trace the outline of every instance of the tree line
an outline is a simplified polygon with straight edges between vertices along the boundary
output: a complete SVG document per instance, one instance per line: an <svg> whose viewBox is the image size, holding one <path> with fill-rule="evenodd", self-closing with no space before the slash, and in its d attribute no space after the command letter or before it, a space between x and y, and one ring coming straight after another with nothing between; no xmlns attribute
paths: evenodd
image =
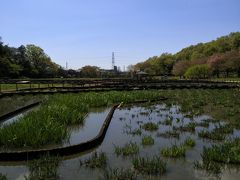
<svg viewBox="0 0 240 180"><path fill-rule="evenodd" d="M77 70L71 69L65 69L56 63L46 54L42 48L33 44L29 44L25 46L21 45L22 46L16 48L5 45L0 36L0 78L58 78L62 77L64 78L75 77L90 78L109 77L113 77L117 75L111 72L102 72L100 68L96 66L87 65Z"/></svg>
<svg viewBox="0 0 240 180"><path fill-rule="evenodd" d="M135 65L130 65L128 68L129 72L144 71L151 75L162 76L177 76L191 78L225 77L234 76L240 77L240 32L235 32L217 39L210 42L193 45L183 49L175 54L168 53L164 53L159 56L150 57L150 58L143 62L138 63ZM41 47L31 44L25 46L23 45L17 48L8 46L3 43L0 36L0 78L39 78L68 77L85 77L89 78L104 77L115 77L121 74L109 71L104 71L99 68L100 67L87 65L77 70L69 69L68 70L55 63L44 51Z"/></svg>
<svg viewBox="0 0 240 180"><path fill-rule="evenodd" d="M139 70L144 71L152 75L156 75L161 76L166 75L170 76L171 75L190 78L197 78L218 77L223 77L236 76L240 77L240 32L236 32L219 38L210 42L204 43L200 43L196 45L192 45L188 47L183 49L175 54L164 53L159 56L150 57L150 58L143 62L138 63L132 67L131 65L131 70L135 71Z"/></svg>
<svg viewBox="0 0 240 180"><path fill-rule="evenodd" d="M55 77L59 72L60 74L60 66L53 62L49 56L44 52L44 50L37 46L32 44L26 45L27 46L21 45L21 46L17 48L13 47L9 47L8 45L4 45L1 39L0 40L0 77L5 78L12 78L27 77L36 78Z"/></svg>

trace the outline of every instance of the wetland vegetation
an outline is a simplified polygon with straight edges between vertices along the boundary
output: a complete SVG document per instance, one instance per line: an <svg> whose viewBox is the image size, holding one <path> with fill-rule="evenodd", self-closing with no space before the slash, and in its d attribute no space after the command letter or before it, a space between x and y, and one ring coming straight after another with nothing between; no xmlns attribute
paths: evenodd
<svg viewBox="0 0 240 180"><path fill-rule="evenodd" d="M117 168L113 169L110 168L106 170L105 169L104 176L103 178L99 178L99 179L110 180L136 180L137 178L137 173L130 169L126 169L120 168L122 169Z"/></svg>
<svg viewBox="0 0 240 180"><path fill-rule="evenodd" d="M136 100L143 99L149 100L158 98L160 97L157 91L151 91L151 93L144 91L138 91L134 92L116 92L94 93L88 93L61 95L54 95L47 100L43 104L37 111L31 112L17 121L9 125L2 126L0 130L0 143L1 149L20 148L38 148L45 145L61 143L67 140L69 136L69 132L67 127L71 125L83 124L84 118L89 111L90 108L97 107L105 106L106 107L114 104L115 103L126 102L124 103L132 102ZM31 137L35 137L34 139Z"/></svg>
<svg viewBox="0 0 240 180"><path fill-rule="evenodd" d="M116 110L103 143L93 152L65 161L51 165L55 169L53 175L58 178L60 172L61 176L72 176L62 168L67 164L82 178L91 179L93 176L101 179L143 179L154 178L158 179L161 176L172 178L185 178L197 179L199 173L204 177L221 177L225 174L233 178L239 176L238 171L233 170L240 167L240 145L239 141L240 133L239 117L240 113L240 102L239 98L240 92L236 90L189 90L163 90L124 92L74 94L62 95L55 95L47 99L38 110L28 114L11 125L26 122L28 127L35 126L24 119L32 117L40 119L48 116L43 114L49 111L49 116L48 121L54 124L59 123L66 132L66 136L62 136L59 141L54 141L59 143L68 138L71 132L65 127L82 124L84 127L84 118L85 114L90 112L92 107L108 107L116 103L124 102L121 107ZM148 100L159 98L163 96L168 100L153 103L131 104L130 102L141 99ZM10 125L1 127L1 139L5 138L3 132L9 132L8 139L10 136L14 139L20 131L14 129L15 136L11 135L11 131L5 131L12 126ZM30 145L9 146L10 142L4 149L10 148L21 147L27 148ZM52 127L49 124L48 127L41 125L42 133ZM32 171L28 177L37 175L32 167L28 169ZM43 168L39 175L43 176L48 175ZM179 174L179 177L174 172L180 171L186 175ZM4 175L10 175L5 171L1 171L0 165L0 171ZM76 160L78 168L72 165ZM22 134L26 133L27 129L23 128ZM65 115L70 109L72 113ZM3 148L4 141L0 140ZM61 109L61 112L55 110ZM76 119L73 117L81 117ZM35 164L40 165L36 161Z"/></svg>
<svg viewBox="0 0 240 180"><path fill-rule="evenodd" d="M126 156L138 154L139 150L139 146L136 144L138 143L132 142L125 144L123 147L115 146L115 152L117 156L121 155Z"/></svg>
<svg viewBox="0 0 240 180"><path fill-rule="evenodd" d="M26 177L27 180L44 179L59 179L58 168L61 162L59 157L49 156L51 155L46 155L39 158L40 159L33 160L28 163L28 166L30 173L28 177Z"/></svg>
<svg viewBox="0 0 240 180"><path fill-rule="evenodd" d="M7 180L7 178L5 174L4 176L1 172L0 175L0 180Z"/></svg>
<svg viewBox="0 0 240 180"><path fill-rule="evenodd" d="M83 161L80 160L80 166L84 166L83 165L87 167L94 168L104 168L106 166L107 162L107 157L105 153L101 152L100 153L94 152L89 158Z"/></svg>
<svg viewBox="0 0 240 180"><path fill-rule="evenodd" d="M147 135L143 136L142 141L142 145L146 145L145 146L149 145L153 145L154 144L154 140L150 135L146 136Z"/></svg>
<svg viewBox="0 0 240 180"><path fill-rule="evenodd" d="M134 167L138 172L138 173L150 175L160 175L165 173L166 171L166 162L165 162L158 156L153 156L152 158L144 157L137 157L133 158L132 163Z"/></svg>

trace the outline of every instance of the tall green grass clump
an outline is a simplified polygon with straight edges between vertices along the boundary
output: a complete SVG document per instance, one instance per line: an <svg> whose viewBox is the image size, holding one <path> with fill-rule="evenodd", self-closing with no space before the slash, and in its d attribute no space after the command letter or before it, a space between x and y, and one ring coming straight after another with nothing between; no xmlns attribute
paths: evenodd
<svg viewBox="0 0 240 180"><path fill-rule="evenodd" d="M6 126L3 126L0 130L0 143L1 149L14 148L28 148L30 147L37 148L50 143L53 144L61 143L63 138L64 139L68 136L68 132L65 125L55 120L53 120L53 118L47 114L42 113L38 115L38 114L34 112L30 112L26 117L20 119L20 120Z"/></svg>
<svg viewBox="0 0 240 180"><path fill-rule="evenodd" d="M161 133L159 132L157 133L157 137L170 138L175 138L179 139L180 133L176 130L169 131L171 130Z"/></svg>
<svg viewBox="0 0 240 180"><path fill-rule="evenodd" d="M217 175L219 175L221 172L221 166L220 164L213 161L207 157L202 157L202 161L198 161L194 162L194 168L200 170L204 170L210 174Z"/></svg>
<svg viewBox="0 0 240 180"><path fill-rule="evenodd" d="M34 160L29 162L27 166L28 166L30 173L30 174L26 179L30 180L41 179L59 179L59 175L57 170L59 165L60 165L60 159L61 158L52 156L46 155L38 159Z"/></svg>
<svg viewBox="0 0 240 180"><path fill-rule="evenodd" d="M146 145L144 146L149 145L153 145L154 143L154 138L153 140L152 136L148 135L150 136L143 136L142 141L142 145Z"/></svg>
<svg viewBox="0 0 240 180"><path fill-rule="evenodd" d="M198 134L199 137L213 140L217 140L222 141L220 140L225 140L226 137L228 133L233 133L234 128L233 127L232 125L228 124L222 125L219 123L211 132L202 130Z"/></svg>
<svg viewBox="0 0 240 180"><path fill-rule="evenodd" d="M208 147L204 147L202 155L201 155L203 159L208 159L212 161L223 163L232 164L240 164L240 138L237 138L237 139L230 141L224 143L220 145L212 145L212 147L206 148Z"/></svg>
<svg viewBox="0 0 240 180"><path fill-rule="evenodd" d="M122 147L116 146L115 147L115 152L117 155L117 156L121 155L125 156L134 155L139 153L139 149L138 145L134 142L135 143L131 142L126 144Z"/></svg>
<svg viewBox="0 0 240 180"><path fill-rule="evenodd" d="M167 157L177 158L180 157L185 157L185 155L186 149L184 145L181 145L177 146L176 144L170 147L168 147L161 149L161 151L160 152L162 156Z"/></svg>
<svg viewBox="0 0 240 180"><path fill-rule="evenodd" d="M148 122L144 124L143 124L142 128L147 131L154 131L158 130L158 125L156 123L152 122Z"/></svg>
<svg viewBox="0 0 240 180"><path fill-rule="evenodd" d="M124 169L120 168L122 169L117 168L113 169L110 168L110 169L105 170L104 174L104 178L102 179L107 180L135 180L137 179L137 175L133 170L129 169ZM98 178L101 179L103 178Z"/></svg>
<svg viewBox="0 0 240 180"><path fill-rule="evenodd" d="M5 174L4 176L1 172L0 175L0 180L7 180L7 178Z"/></svg>
<svg viewBox="0 0 240 180"><path fill-rule="evenodd" d="M206 139L216 140L221 141L225 139L227 137L225 136L227 135L223 134L213 131L210 132L208 131L203 130L198 133L198 137Z"/></svg>
<svg viewBox="0 0 240 180"><path fill-rule="evenodd" d="M145 157L135 157L132 161L132 163L134 167L138 172L142 174L153 175L161 175L165 173L166 171L166 162L164 162L159 156L155 156L151 158Z"/></svg>
<svg viewBox="0 0 240 180"><path fill-rule="evenodd" d="M107 157L105 153L101 152L100 153L94 152L88 159L84 160L85 161L80 160L80 166L84 166L83 165L87 167L94 168L102 168L106 167L107 163Z"/></svg>
<svg viewBox="0 0 240 180"><path fill-rule="evenodd" d="M184 144L184 146L189 147L194 147L196 144L194 140L192 138L188 137L189 138L185 139Z"/></svg>
<svg viewBox="0 0 240 180"><path fill-rule="evenodd" d="M196 124L197 123L191 122L183 126L178 126L180 127L173 126L173 130L177 130L185 132L190 132L194 133L195 132Z"/></svg>

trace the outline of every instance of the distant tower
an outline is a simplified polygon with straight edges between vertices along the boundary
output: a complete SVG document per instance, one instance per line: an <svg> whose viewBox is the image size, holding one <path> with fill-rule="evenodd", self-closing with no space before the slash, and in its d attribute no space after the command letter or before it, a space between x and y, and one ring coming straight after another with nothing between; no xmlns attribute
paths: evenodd
<svg viewBox="0 0 240 180"><path fill-rule="evenodd" d="M112 69L114 69L115 63L115 56L113 51L112 53Z"/></svg>
<svg viewBox="0 0 240 180"><path fill-rule="evenodd" d="M68 62L66 62L66 70L68 70Z"/></svg>

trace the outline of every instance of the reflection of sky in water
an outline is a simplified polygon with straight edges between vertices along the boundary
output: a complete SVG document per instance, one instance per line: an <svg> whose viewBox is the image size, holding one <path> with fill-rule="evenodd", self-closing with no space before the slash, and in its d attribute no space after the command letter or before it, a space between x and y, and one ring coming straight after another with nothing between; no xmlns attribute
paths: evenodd
<svg viewBox="0 0 240 180"><path fill-rule="evenodd" d="M126 127L129 127L133 130L139 128L144 123L149 122L153 122L157 123L162 122L167 118L172 118L174 126L184 125L190 122L200 122L211 117L205 115L194 117L193 119L184 117L184 114L181 113L178 106L173 106L169 108L164 105L156 105L149 107L139 107L135 106L131 107L122 107L121 109L117 109L114 114L105 138L102 144L96 149L98 152L102 151L107 153L108 161L108 166L112 168L117 167L132 168L131 159L130 157L117 157L114 152L114 145L122 146L131 141L137 143L140 148L140 156L149 157L160 154L161 148L175 144L180 144L189 136L196 141L196 146L187 150L186 153L186 157L178 159L162 158L167 161L167 173L161 177L156 177L151 179L182 179L186 180L199 179L209 179L214 177L209 176L206 172L193 169L193 161L200 160L203 146L209 147L211 144L215 144L215 142L204 139L199 139L197 133L202 130L212 130L215 125L211 122L209 128L197 127L195 133L186 132L182 132L179 139L173 138L156 137L157 133L164 132L169 130L173 127L160 124L158 130L151 132L142 130L142 136L134 136L126 133ZM93 170L79 166L79 159L83 159L89 157L92 153L88 153L81 156L76 156L62 162L61 166L59 167L60 179L83 179L87 180L98 179L100 174L102 174L102 170ZM78 127L72 128L70 142L68 143L73 144L84 141L93 137L98 133L102 123L106 117L110 109L108 107L107 109L97 112L90 113L86 119L84 127ZM13 179L20 176L25 173L27 173L27 169L22 166L9 167L0 166L0 171L6 174ZM223 179L239 179L240 172L233 168L223 170L221 177ZM143 147L141 144L141 137L144 135L151 135L154 139L156 143L152 146L147 146ZM234 137L240 137L240 131L235 130L233 134ZM178 123L177 119L184 119ZM139 179L147 179L141 176Z"/></svg>
<svg viewBox="0 0 240 180"><path fill-rule="evenodd" d="M93 138L98 134L105 119L110 110L110 108L108 108L102 111L89 113L85 119L84 124L83 126L79 126L70 128L71 130L70 140L63 145L66 146L78 144L84 142Z"/></svg>

